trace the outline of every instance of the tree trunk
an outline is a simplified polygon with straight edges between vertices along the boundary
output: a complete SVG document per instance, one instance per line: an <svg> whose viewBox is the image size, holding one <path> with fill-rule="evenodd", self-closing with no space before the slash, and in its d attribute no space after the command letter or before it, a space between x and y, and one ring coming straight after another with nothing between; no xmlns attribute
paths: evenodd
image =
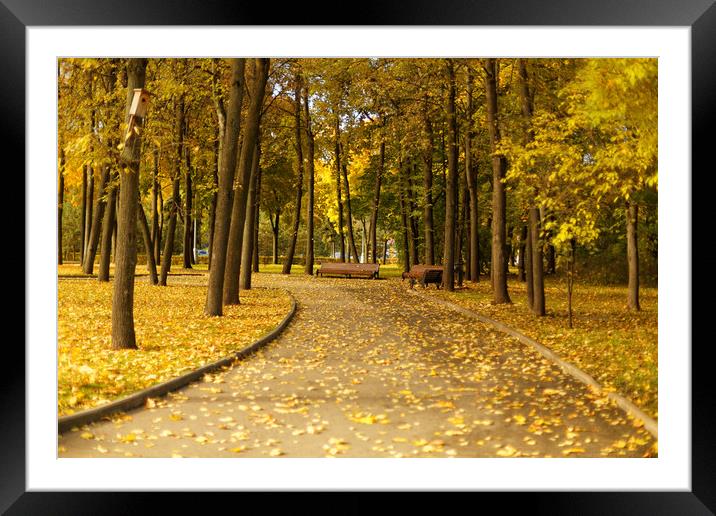
<svg viewBox="0 0 716 516"><path fill-rule="evenodd" d="M469 258L470 259L469 276L470 281L475 282L479 282L479 232L477 182L477 160L473 160L473 152L472 141L474 136L474 132L472 128L472 118L474 110L472 93L473 89L474 76L471 68L468 68L468 75L467 94L468 102L468 128L465 146L466 151L465 159L466 181L469 193L470 229Z"/></svg>
<svg viewBox="0 0 716 516"><path fill-rule="evenodd" d="M347 218L346 216L350 250L356 263L360 263L360 257L357 251L354 235L352 217L352 213L350 189L347 170L347 165L345 161L345 155L342 165L343 178L345 185L346 204L347 212Z"/></svg>
<svg viewBox="0 0 716 516"><path fill-rule="evenodd" d="M216 211L212 244L212 254L205 314L212 316L221 316L223 312L222 301L231 213L231 195L237 158L241 119L241 112L244 90L244 81L245 59L231 59L231 75L229 104L227 112L226 126L218 168L219 182L217 193Z"/></svg>
<svg viewBox="0 0 716 516"><path fill-rule="evenodd" d="M158 192L159 200L158 199L159 219L159 226L158 230L157 239L154 243L155 253L155 263L159 265L161 262L161 253L162 235L164 234L165 214L163 194L161 188L160 188Z"/></svg>
<svg viewBox="0 0 716 516"><path fill-rule="evenodd" d="M532 244L532 234L531 225L528 211L528 217L526 234L525 251L524 259L525 261L525 274L526 284L527 304L531 311L533 309L534 299L533 269L532 262L534 254Z"/></svg>
<svg viewBox="0 0 716 516"><path fill-rule="evenodd" d="M186 167L184 180L185 186L184 220L183 249L183 269L192 269L192 259L193 251L192 232L193 228L192 219L192 209L193 199L191 169L191 160L189 147L185 146Z"/></svg>
<svg viewBox="0 0 716 516"><path fill-rule="evenodd" d="M574 270L575 250L576 244L575 239L571 239L570 242L569 258L568 263L567 286L568 296L568 320L569 328L573 330L573 319L572 300L574 280Z"/></svg>
<svg viewBox="0 0 716 516"><path fill-rule="evenodd" d="M180 194L180 181L179 172L177 169L176 175L172 183L172 199L170 204L169 217L163 252L162 254L161 269L159 281L159 286L166 286L167 278L168 274L171 269L174 244L177 220L177 214L181 203Z"/></svg>
<svg viewBox="0 0 716 516"><path fill-rule="evenodd" d="M385 152L385 142L383 139L380 144L379 167L376 176L371 214L370 223L370 233L369 238L371 249L371 263L378 263L377 256L377 233L378 213L380 201L380 197L381 183L384 170Z"/></svg>
<svg viewBox="0 0 716 516"><path fill-rule="evenodd" d="M82 170L82 188L81 209L80 232L80 264L84 263L85 246L86 238L86 225L85 223L87 216L87 165L83 165Z"/></svg>
<svg viewBox="0 0 716 516"><path fill-rule="evenodd" d="M627 219L626 223L627 229L627 250L628 272L628 306L630 310L640 311L639 292L639 268L637 223L638 225L638 205L634 202L627 201L626 205Z"/></svg>
<svg viewBox="0 0 716 516"><path fill-rule="evenodd" d="M258 273L259 271L259 259L260 255L259 250L260 204L261 198L261 193L262 171L259 160L259 165L257 171L258 175L257 180L255 198L254 218L253 247L252 271ZM260 153L260 149L258 149Z"/></svg>
<svg viewBox="0 0 716 516"><path fill-rule="evenodd" d="M447 149L448 159L448 176L446 186L445 219L444 246L444 261L443 284L447 291L454 291L455 244L457 189L458 184L457 159L458 154L457 145L457 127L455 105L456 90L455 85L455 74L454 65L451 59L446 60L448 75L448 92L446 109L447 113L448 133Z"/></svg>
<svg viewBox="0 0 716 516"><path fill-rule="evenodd" d="M65 156L64 149L60 147L60 161L59 168L58 191L58 199L57 203L58 215L58 261L58 265L63 265L63 216L64 194L65 187L64 184L65 162Z"/></svg>
<svg viewBox="0 0 716 516"><path fill-rule="evenodd" d="M184 157L184 147L183 140L185 132L185 120L184 99L181 95L175 105L175 127L177 142L177 152L174 161L174 166L172 196L169 215L169 220L161 264L161 271L159 281L159 286L166 286L168 273L171 269L178 211L181 205L180 191L181 175L181 162Z"/></svg>
<svg viewBox="0 0 716 516"><path fill-rule="evenodd" d="M265 58L257 58L252 60L254 65L253 72L253 81L240 155L237 184L234 194L227 252L223 297L224 305L240 304L239 289L239 282L241 266L241 257L249 184L255 146L258 135L261 113L267 80L269 60Z"/></svg>
<svg viewBox="0 0 716 516"><path fill-rule="evenodd" d="M240 288L248 290L251 289L251 281L254 239L254 225L256 222L255 213L257 190L256 188L259 174L260 152L260 144L258 139L256 140L249 186L247 211L244 230L244 234L242 248L242 256L240 274Z"/></svg>
<svg viewBox="0 0 716 516"><path fill-rule="evenodd" d="M275 265L279 263L279 236L280 210L277 210L275 216L275 224L270 216L269 221L271 225L273 238L272 245L272 263Z"/></svg>
<svg viewBox="0 0 716 516"><path fill-rule="evenodd" d="M88 182L87 186L88 190L87 195L87 208L85 221L84 254L82 263L84 264L84 261L88 253L93 215L94 193L94 170L92 166L88 166L87 170L88 172Z"/></svg>
<svg viewBox="0 0 716 516"><path fill-rule="evenodd" d="M300 75L297 75L295 79L294 104L295 138L297 178L296 187L296 198L293 228L287 253L282 269L282 274L290 274L293 262L300 224L301 207L303 192L304 164L303 161L303 150L301 124L301 97L302 81Z"/></svg>
<svg viewBox="0 0 716 516"><path fill-rule="evenodd" d="M141 204L141 199L139 199L137 212L138 220L142 233L147 259L147 268L149 275L149 283L153 285L158 285L158 280L156 264L154 257L150 230L143 207Z"/></svg>
<svg viewBox="0 0 716 516"><path fill-rule="evenodd" d="M425 263L431 265L435 263L434 252L434 226L432 190L433 186L433 127L427 111L428 101L427 93L425 94L423 102L423 113L424 139L423 160L424 164L423 177L424 200L423 214L425 245Z"/></svg>
<svg viewBox="0 0 716 516"><path fill-rule="evenodd" d="M493 175L492 224L492 254L493 302L496 304L511 303L507 288L506 261L506 201L505 186L502 182L504 178L506 165L504 157L496 155L500 142L500 135L498 117L497 86L498 64L496 59L490 58L485 60L485 82L488 124L491 144Z"/></svg>
<svg viewBox="0 0 716 516"><path fill-rule="evenodd" d="M315 247L314 236L314 210L315 168L314 164L315 154L315 145L314 134L312 130L310 113L309 108L309 98L308 83L303 89L304 115L306 130L307 154L308 193L307 204L306 227L307 235L305 261L304 274L313 275L314 263L314 251Z"/></svg>
<svg viewBox="0 0 716 516"><path fill-rule="evenodd" d="M518 269L518 278L520 282L526 282L525 267L525 258L526 246L527 230L527 226L523 224L520 230L520 235L519 242L520 240L518 261L517 265Z"/></svg>
<svg viewBox="0 0 716 516"><path fill-rule="evenodd" d="M528 210L528 227L529 267L526 263L527 287L529 305L535 315L545 316L545 301L543 269L543 251L541 233L541 222L540 209L533 205ZM522 112L525 123L524 140L526 146L535 138L532 126L533 107L533 97L529 87L529 79L527 69L527 63L525 59L518 59L519 88Z"/></svg>
<svg viewBox="0 0 716 516"><path fill-rule="evenodd" d="M399 197L401 213L403 244L404 255L403 266L403 271L406 272L410 271L411 265L409 247L410 247L409 236L407 209L407 203L405 202L403 190L400 188Z"/></svg>
<svg viewBox="0 0 716 516"><path fill-rule="evenodd" d="M412 264L415 264L419 263L418 241L419 239L419 227L417 214L417 206L415 200L415 194L411 177L407 176L407 189L406 196L409 215L408 219L410 232L410 259Z"/></svg>
<svg viewBox="0 0 716 516"><path fill-rule="evenodd" d="M226 128L226 112L222 98L218 93L218 78L216 73L213 74L213 94L215 102L215 108L217 115L217 123L214 144L214 166L213 170L214 192L212 196L212 201L210 213L208 255L208 269L211 269L215 226L216 210L218 200L219 180L220 162L223 155L223 150ZM216 57L213 62L213 68L214 72L218 61Z"/></svg>
<svg viewBox="0 0 716 516"><path fill-rule="evenodd" d="M142 135L141 128L143 122L141 118L135 118L135 125L141 131L126 142L130 151L127 166L120 171L120 196L118 218L116 260L112 309L112 349L137 349L134 327L133 312L133 301L136 258L136 239L140 151ZM127 71L128 77L128 90L125 116L129 121L129 110L132 101L134 88L144 88L147 58L128 59Z"/></svg>
<svg viewBox="0 0 716 516"><path fill-rule="evenodd" d="M337 201L338 213L338 231L340 239L340 258L341 262L346 262L346 257L345 238L343 224L343 206L341 190L341 162L340 157L341 153L340 138L340 127L337 109L336 108L335 127L335 150L336 182Z"/></svg>
<svg viewBox="0 0 716 516"><path fill-rule="evenodd" d="M102 219L104 215L106 201L105 194L109 179L109 166L105 165L102 170L96 208L95 208L85 255L85 259L83 265L83 272L86 274L93 274L94 263L100 238Z"/></svg>
<svg viewBox="0 0 716 516"><path fill-rule="evenodd" d="M534 207L529 210L530 235L532 256L531 258L532 274L532 302L531 307L534 314L538 316L545 316L545 300L543 270L543 249L540 231L541 226L539 209Z"/></svg>
<svg viewBox="0 0 716 516"><path fill-rule="evenodd" d="M100 259L98 271L98 280L104 282L109 282L110 263L112 246L112 238L115 226L117 198L116 193L117 171L112 171L110 175L110 185L107 191L107 203L104 220L102 224L102 232L100 250Z"/></svg>
<svg viewBox="0 0 716 516"><path fill-rule="evenodd" d="M151 240L153 247L152 251L154 255L155 264L159 262L160 258L161 240L161 232L159 224L159 214L160 208L158 204L160 193L160 189L158 176L159 170L159 150L155 149L153 153L152 197L152 203L151 207L152 211L151 222Z"/></svg>

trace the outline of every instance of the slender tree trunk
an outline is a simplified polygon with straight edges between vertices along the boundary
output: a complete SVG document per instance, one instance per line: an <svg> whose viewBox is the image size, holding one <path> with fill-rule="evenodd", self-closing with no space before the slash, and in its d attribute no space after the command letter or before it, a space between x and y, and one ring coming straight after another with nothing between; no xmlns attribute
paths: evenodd
<svg viewBox="0 0 716 516"><path fill-rule="evenodd" d="M465 146L466 151L465 159L466 181L469 193L470 229L469 258L470 256L469 278L471 282L479 282L479 232L477 182L477 160L473 160L473 151L472 142L474 137L474 133L472 125L472 118L474 110L473 99L473 90L474 76L471 68L468 68L468 75L467 92L468 108L468 128Z"/></svg>
<svg viewBox="0 0 716 516"><path fill-rule="evenodd" d="M498 64L496 59L489 58L485 60L485 82L488 122L491 144L493 174L492 225L492 252L493 302L496 304L511 303L507 287L506 262L506 201L505 186L502 181L504 178L506 165L504 157L496 155L500 141L500 135L498 117L497 81L498 71Z"/></svg>
<svg viewBox="0 0 716 516"><path fill-rule="evenodd" d="M568 263L567 286L568 294L568 320L569 328L573 329L573 317L572 300L574 280L574 272L575 250L576 244L575 239L571 239L570 242L569 258Z"/></svg>
<svg viewBox="0 0 716 516"><path fill-rule="evenodd" d="M58 265L63 265L63 216L64 194L65 187L64 184L65 162L65 155L64 150L61 146L60 151L59 178L58 179L58 199L57 203L58 215Z"/></svg>
<svg viewBox="0 0 716 516"><path fill-rule="evenodd" d="M109 166L105 165L102 170L96 208L95 208L85 255L85 259L83 265L83 272L86 274L92 274L101 232L101 225L104 214L106 201L105 198L105 193L109 178Z"/></svg>
<svg viewBox="0 0 716 516"><path fill-rule="evenodd" d="M217 116L217 123L214 144L214 167L213 171L214 191L210 213L208 255L208 269L211 269L215 226L216 210L218 200L219 180L220 162L223 155L223 150L226 128L226 110L222 98L218 92L218 74L214 73L213 78L213 94ZM213 69L215 73L218 60L215 58L213 62Z"/></svg>
<svg viewBox="0 0 716 516"><path fill-rule="evenodd" d="M409 217L408 219L410 231L410 247L411 263L415 264L419 263L419 253L418 249L419 233L419 223L417 213L417 205L415 199L415 193L411 177L407 176L407 204L409 208Z"/></svg>
<svg viewBox="0 0 716 516"><path fill-rule="evenodd" d="M525 251L524 259L525 269L527 304L531 311L533 309L534 301L533 267L532 263L534 254L532 244L532 236L531 223L529 219L529 211L528 214L528 218L526 234Z"/></svg>
<svg viewBox="0 0 716 516"><path fill-rule="evenodd" d="M185 186L184 220L183 247L183 269L192 269L192 257L193 251L192 232L193 228L192 219L192 209L193 199L191 169L191 160L189 147L185 146L186 167L184 180Z"/></svg>
<svg viewBox="0 0 716 516"><path fill-rule="evenodd" d="M229 233L224 284L223 299L225 305L240 304L239 283L241 265L241 254L242 250L249 184L255 146L258 136L261 113L267 79L269 62L268 58L255 58L253 62L253 81L237 173L238 179L234 195Z"/></svg>
<svg viewBox="0 0 716 516"><path fill-rule="evenodd" d="M341 262L345 262L346 258L345 237L343 223L343 206L341 188L341 162L340 129L338 113L336 108L335 129L335 152L336 180L337 203L338 211L338 230L340 241L340 258Z"/></svg>
<svg viewBox="0 0 716 516"><path fill-rule="evenodd" d="M545 316L545 299L543 273L543 262L542 241L540 235L540 214L538 208L530 208L529 212L531 247L532 255L531 259L532 271L532 310L535 315L541 316Z"/></svg>
<svg viewBox="0 0 716 516"><path fill-rule="evenodd" d="M378 263L377 250L377 233L378 215L380 200L380 194L382 178L384 170L385 152L385 142L383 139L380 144L379 163L379 167L376 176L370 223L370 233L369 238L371 249L371 263Z"/></svg>
<svg viewBox="0 0 716 516"><path fill-rule="evenodd" d="M640 311L639 292L639 268L638 245L638 205L634 202L627 201L626 206L627 210L627 250L628 272L628 306L630 310Z"/></svg>
<svg viewBox="0 0 716 516"><path fill-rule="evenodd" d="M180 190L181 176L181 162L184 156L184 144L183 140L185 132L185 126L184 99L181 95L175 105L175 127L177 142L177 152L174 161L174 166L172 196L169 215L169 220L161 264L161 269L159 281L159 286L166 286L168 274L171 268L177 220L177 213L181 206Z"/></svg>
<svg viewBox="0 0 716 516"><path fill-rule="evenodd" d="M404 203L404 211L406 215L406 224L408 236L408 247L405 248L408 250L409 258L407 261L409 265L414 265L419 262L418 255L418 232L417 221L414 215L416 209L411 179L407 164L399 162L399 172L401 176L402 187L401 191Z"/></svg>
<svg viewBox="0 0 716 516"><path fill-rule="evenodd" d="M116 193L117 171L111 171L110 185L107 192L107 203L104 220L102 226L102 232L100 250L100 259L98 271L98 280L104 282L109 282L109 276L112 245L112 238L115 226L117 198Z"/></svg>
<svg viewBox="0 0 716 516"><path fill-rule="evenodd" d="M534 205L529 208L528 215L528 228L530 268L526 271L527 275L529 305L535 315L545 316L545 300L543 272L543 250L541 234L541 222L540 209ZM532 128L533 104L533 96L530 90L526 59L518 59L519 85L522 112L525 122L524 141L526 146L534 139L534 133Z"/></svg>
<svg viewBox="0 0 716 516"><path fill-rule="evenodd" d="M402 231L404 255L403 266L403 271L408 272L411 267L410 253L409 251L410 245L407 210L407 204L405 201L403 190L400 188L399 196L401 212Z"/></svg>
<svg viewBox="0 0 716 516"><path fill-rule="evenodd" d="M159 284L161 286L166 286L168 274L171 269L174 244L178 213L181 204L180 191L180 182L179 171L176 169L176 175L172 183L172 199L170 203L169 218L162 257Z"/></svg>
<svg viewBox="0 0 716 516"><path fill-rule="evenodd" d="M84 252L83 263L87 256L90 239L91 228L93 217L94 191L94 170L92 166L88 166L88 181L87 188L88 186L87 199L87 208L85 222Z"/></svg>
<svg viewBox="0 0 716 516"><path fill-rule="evenodd" d="M315 168L314 164L315 156L315 141L312 129L309 107L309 90L307 83L303 90L303 105L306 130L307 156L308 193L307 204L306 227L307 235L304 274L313 275L315 242L314 231L314 212Z"/></svg>
<svg viewBox="0 0 716 516"><path fill-rule="evenodd" d="M525 267L525 257L526 247L527 229L527 225L523 224L520 230L520 235L519 242L520 240L518 261L517 265L518 269L518 278L520 282L526 282Z"/></svg>
<svg viewBox="0 0 716 516"><path fill-rule="evenodd" d="M136 239L140 152L142 135L141 128L143 122L141 118L135 118L135 126L141 130L126 142L125 150L130 149L130 157L126 167L120 171L120 197L118 217L116 260L112 309L112 349L137 349L134 327L133 312L133 301L136 260ZM129 121L129 109L132 101L134 88L144 88L147 59L130 59L127 66L128 82L127 104L125 116Z"/></svg>
<svg viewBox="0 0 716 516"><path fill-rule="evenodd" d="M149 283L153 285L158 285L158 278L156 264L154 257L150 230L143 207L141 204L141 200L138 200L138 207L137 212L138 220L142 233L147 259L147 268L149 275Z"/></svg>
<svg viewBox="0 0 716 516"><path fill-rule="evenodd" d="M434 252L434 227L433 204L432 187L433 189L433 127L427 111L428 101L427 93L425 94L423 102L423 113L424 139L423 160L424 164L423 173L424 205L423 210L423 214L425 245L425 263L431 265L435 263Z"/></svg>
<svg viewBox="0 0 716 516"><path fill-rule="evenodd" d="M87 165L83 165L82 170L82 191L81 210L80 233L80 264L84 263L85 246L86 238L86 231L87 205Z"/></svg>
<svg viewBox="0 0 716 516"><path fill-rule="evenodd" d="M465 273L464 266L465 263L469 263L468 260L463 260L464 238L469 222L468 217L469 193L465 184L461 189L462 193L462 200L460 203L460 222L458 236L456 255L457 255L458 275L458 285L462 288Z"/></svg>
<svg viewBox="0 0 716 516"><path fill-rule="evenodd" d="M454 65L451 59L446 60L448 75L448 92L446 109L448 118L448 175L446 187L444 248L444 261L443 284L447 291L454 291L454 284L456 211L458 178L457 165L457 127L455 105L456 90L455 85L455 74Z"/></svg>
<svg viewBox="0 0 716 516"><path fill-rule="evenodd" d="M151 220L151 240L153 247L152 252L154 255L155 264L159 262L160 257L161 233L159 223L159 213L160 209L158 205L160 191L158 175L159 173L159 150L155 149L153 153L152 197L152 203L151 207L152 211Z"/></svg>
<svg viewBox="0 0 716 516"><path fill-rule="evenodd" d="M231 59L231 75L229 104L226 116L226 130L224 136L218 168L219 181L218 185L215 221L212 242L212 254L205 314L213 316L221 316L223 312L222 301L231 213L231 195L238 150L238 141L241 123L241 112L244 90L245 59Z"/></svg>
<svg viewBox="0 0 716 516"><path fill-rule="evenodd" d="M260 154L260 145L258 137L255 146L249 188L247 212L246 216L242 249L242 257L240 273L240 288L247 290L251 288L252 263L254 252L254 225L256 222L255 216L256 212L257 183L259 174Z"/></svg>
<svg viewBox="0 0 716 516"><path fill-rule="evenodd" d="M290 274L292 268L293 262L300 224L301 207L303 192L304 169L302 136L301 123L301 99L302 81L300 75L297 75L295 79L294 102L295 140L297 177L296 188L296 195L294 219L293 228L287 253L282 269L282 274Z"/></svg>
<svg viewBox="0 0 716 516"><path fill-rule="evenodd" d="M350 249L356 263L360 263L360 259L355 242L353 226L352 213L350 189L347 170L347 165L344 158L342 165L343 178L345 186L346 205L347 211L346 217Z"/></svg>
<svg viewBox="0 0 716 516"><path fill-rule="evenodd" d="M253 245L252 271L258 273L259 271L259 259L260 255L259 250L259 237L260 215L261 188L262 176L262 171L259 160L259 165L257 171L258 175L257 180L255 197L254 220Z"/></svg>
<svg viewBox="0 0 716 516"><path fill-rule="evenodd" d="M271 224L273 240L272 245L272 263L275 265L279 263L279 236L280 210L277 210L275 217L275 224L270 217L269 220Z"/></svg>

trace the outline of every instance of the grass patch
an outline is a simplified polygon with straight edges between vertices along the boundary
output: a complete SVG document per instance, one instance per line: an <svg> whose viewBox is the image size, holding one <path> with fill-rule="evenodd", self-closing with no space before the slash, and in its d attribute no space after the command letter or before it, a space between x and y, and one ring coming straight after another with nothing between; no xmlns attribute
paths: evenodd
<svg viewBox="0 0 716 516"><path fill-rule="evenodd" d="M206 297L206 286L193 284L156 287L139 282L135 286L134 318L139 350L111 351L111 314L112 284L68 279L58 282L58 415L65 415L105 403L172 378L224 357L247 346L278 325L290 310L290 298L285 292L275 289L254 289L241 291L242 305L224 307L224 317L207 317L203 313Z"/></svg>
<svg viewBox="0 0 716 516"><path fill-rule="evenodd" d="M574 329L568 329L566 283L565 279L548 276L545 280L547 315L541 318L533 315L526 304L526 285L511 277L507 285L513 305L493 305L489 278L482 278L479 284L466 283L465 287L452 293L429 288L425 292L454 302L500 321L539 341L592 376L607 389L613 389L629 398L652 417L658 418L658 308L656 288L640 288L641 312L630 312L627 307L627 288L622 286L603 286L576 284L573 296Z"/></svg>

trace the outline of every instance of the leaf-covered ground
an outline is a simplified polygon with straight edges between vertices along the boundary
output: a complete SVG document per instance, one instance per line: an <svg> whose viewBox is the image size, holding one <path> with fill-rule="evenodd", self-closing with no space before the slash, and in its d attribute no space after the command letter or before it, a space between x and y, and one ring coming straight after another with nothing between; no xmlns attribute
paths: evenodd
<svg viewBox="0 0 716 516"><path fill-rule="evenodd" d="M300 275L258 274L254 280L256 285L289 289L298 299L299 311L284 332L268 346L225 371L214 374L164 398L151 400L145 408L64 433L59 440L59 457L606 457L642 457L656 454L656 443L639 422L630 418L603 395L598 395L520 342L451 309L409 294L399 280L380 280L313 278Z"/></svg>
<svg viewBox="0 0 716 516"><path fill-rule="evenodd" d="M111 351L111 301L113 284L89 280L61 279L58 283L58 409L61 416L104 403L177 376L203 365L217 360L245 347L279 324L290 310L290 299L286 292L274 289L255 289L241 292L242 305L226 307L224 318L214 318L203 315L206 296L206 287L191 280L206 282L205 278L172 278L167 287L155 287L138 280L135 287L135 327L139 350Z"/></svg>
<svg viewBox="0 0 716 516"><path fill-rule="evenodd" d="M98 266L96 263L92 275L88 275L83 272L82 267L79 263L65 263L58 266L58 277L62 278L71 277L97 277L98 270ZM185 269L180 265L173 265L169 271L169 275L178 275L182 276L189 275L202 275L207 274L207 264L200 264L193 265L193 269ZM135 270L136 276L148 276L147 268L145 263L138 263ZM110 264L110 277L114 276L114 264ZM159 267L156 272L159 273Z"/></svg>
<svg viewBox="0 0 716 516"><path fill-rule="evenodd" d="M641 288L640 293L641 312L630 312L627 308L627 287L575 284L573 296L573 329L568 328L566 289L565 280L547 276L545 286L547 315L542 318L533 316L526 303L526 285L511 277L508 287L513 304L494 305L488 277L475 284L466 281L463 288L452 293L430 287L421 291L448 300L504 323L537 340L589 374L607 389L613 389L626 396L654 418L658 417L658 318L657 288Z"/></svg>

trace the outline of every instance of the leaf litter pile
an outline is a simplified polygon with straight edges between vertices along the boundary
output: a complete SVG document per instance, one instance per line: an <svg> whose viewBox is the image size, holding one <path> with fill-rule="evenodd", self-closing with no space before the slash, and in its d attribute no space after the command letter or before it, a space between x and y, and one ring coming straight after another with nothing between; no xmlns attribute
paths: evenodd
<svg viewBox="0 0 716 516"><path fill-rule="evenodd" d="M458 304L499 321L538 341L589 374L607 389L615 390L630 399L650 416L658 418L658 367L657 288L640 288L641 312L629 312L626 306L627 287L587 285L576 284L573 300L574 329L568 329L565 281L546 276L545 281L547 316L535 317L526 304L526 285L513 280L509 285L512 304L493 305L489 281L482 281L476 284L466 282L464 288L449 292L429 288L421 291Z"/></svg>
<svg viewBox="0 0 716 516"><path fill-rule="evenodd" d="M211 375L167 397L149 400L146 408L76 429L59 436L60 457L374 457L651 457L657 454L657 444L639 421L630 418L603 395L597 395L520 342L445 307L408 295L399 280L375 281L258 274L256 285L290 289L301 306L289 327L267 347L229 369Z"/></svg>
<svg viewBox="0 0 716 516"><path fill-rule="evenodd" d="M209 317L202 314L206 296L206 278L188 277L183 280L175 279L166 287L152 286L138 280L135 286L134 313L138 350L111 351L111 314L112 284L88 280L59 280L58 286L58 415L65 415L108 402L177 376L224 357L247 346L278 325L290 309L290 298L284 290L252 289L241 293L242 305L225 307L224 317Z"/></svg>

